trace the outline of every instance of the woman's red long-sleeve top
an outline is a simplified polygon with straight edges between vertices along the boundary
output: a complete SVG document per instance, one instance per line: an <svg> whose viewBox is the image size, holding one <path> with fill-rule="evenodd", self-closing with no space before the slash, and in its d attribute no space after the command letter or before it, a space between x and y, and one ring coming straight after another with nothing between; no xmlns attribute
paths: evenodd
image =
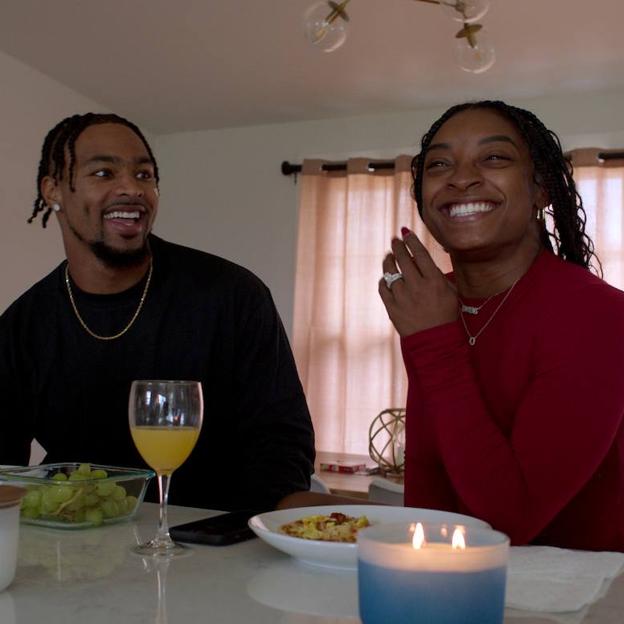
<svg viewBox="0 0 624 624"><path fill-rule="evenodd" d="M473 346L468 345L466 333L460 321L432 328L401 339L409 381L407 405L405 505L457 511L479 517L510 536L513 544L539 543L571 548L624 551L624 294L580 267L562 261L549 252L542 252L519 282ZM467 321L471 334L477 333L503 299L500 295Z"/></svg>

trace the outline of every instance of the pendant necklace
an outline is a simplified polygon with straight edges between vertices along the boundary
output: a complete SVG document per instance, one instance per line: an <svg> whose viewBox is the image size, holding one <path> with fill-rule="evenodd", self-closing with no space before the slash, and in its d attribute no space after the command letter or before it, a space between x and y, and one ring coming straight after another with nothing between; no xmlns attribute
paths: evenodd
<svg viewBox="0 0 624 624"><path fill-rule="evenodd" d="M464 317L464 313L473 314L478 314L478 311L489 301L496 295L489 298L482 304L476 308L469 306L464 306L460 299L461 308L460 315L468 340L469 346L474 346L478 338L492 321L498 312L510 295L520 278L518 278L513 283L505 295L492 314L477 333L473 335L470 332ZM464 307L472 309L466 311Z"/></svg>
<svg viewBox="0 0 624 624"><path fill-rule="evenodd" d="M481 309L494 298L499 295L505 291L500 291L495 293L489 297L482 303L478 306L473 306L465 304L462 300L458 297L459 302L461 306L461 312L473 315L478 315Z"/></svg>

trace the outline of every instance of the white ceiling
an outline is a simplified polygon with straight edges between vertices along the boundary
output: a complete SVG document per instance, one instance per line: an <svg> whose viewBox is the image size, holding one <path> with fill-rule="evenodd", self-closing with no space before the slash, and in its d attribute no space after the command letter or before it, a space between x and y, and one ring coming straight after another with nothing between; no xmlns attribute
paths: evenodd
<svg viewBox="0 0 624 624"><path fill-rule="evenodd" d="M495 0L483 21L497 48L497 64L485 74L469 75L455 67L452 56L453 35L458 28L435 5L405 0L353 0L350 5L350 35L344 47L330 55L313 49L302 37L302 15L313 0L0 0L0 49L73 89L158 133L337 117L406 110L483 97L522 98L594 90L621 90L624 86L624 2L620 0Z"/></svg>

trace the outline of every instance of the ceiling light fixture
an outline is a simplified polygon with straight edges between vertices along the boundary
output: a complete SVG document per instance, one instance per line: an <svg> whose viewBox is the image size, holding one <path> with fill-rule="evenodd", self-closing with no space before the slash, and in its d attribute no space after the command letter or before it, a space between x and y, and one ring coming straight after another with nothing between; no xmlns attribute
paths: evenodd
<svg viewBox="0 0 624 624"><path fill-rule="evenodd" d="M455 60L459 67L467 72L482 73L489 69L495 62L495 51L486 31L481 24L475 23L488 12L490 0L413 0L437 5L454 20L462 24L462 28L456 33ZM350 0L334 1L330 0L321 0L311 6L305 13L304 24L306 37L312 44L326 52L331 52L339 48L346 41L349 16L345 10Z"/></svg>

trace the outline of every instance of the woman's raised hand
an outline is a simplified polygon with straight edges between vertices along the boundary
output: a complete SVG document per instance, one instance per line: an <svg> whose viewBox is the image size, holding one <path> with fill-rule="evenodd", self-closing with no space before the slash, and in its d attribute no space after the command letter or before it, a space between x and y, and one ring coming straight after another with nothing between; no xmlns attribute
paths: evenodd
<svg viewBox="0 0 624 624"><path fill-rule="evenodd" d="M392 240L392 252L385 257L383 263L384 276L379 283L379 293L391 320L400 335L405 336L436 326L451 322L458 318L458 300L455 287L446 278L433 261L430 255L416 235L410 229L402 228L403 240L396 238ZM401 272L402 278L393 280L391 276Z"/></svg>

